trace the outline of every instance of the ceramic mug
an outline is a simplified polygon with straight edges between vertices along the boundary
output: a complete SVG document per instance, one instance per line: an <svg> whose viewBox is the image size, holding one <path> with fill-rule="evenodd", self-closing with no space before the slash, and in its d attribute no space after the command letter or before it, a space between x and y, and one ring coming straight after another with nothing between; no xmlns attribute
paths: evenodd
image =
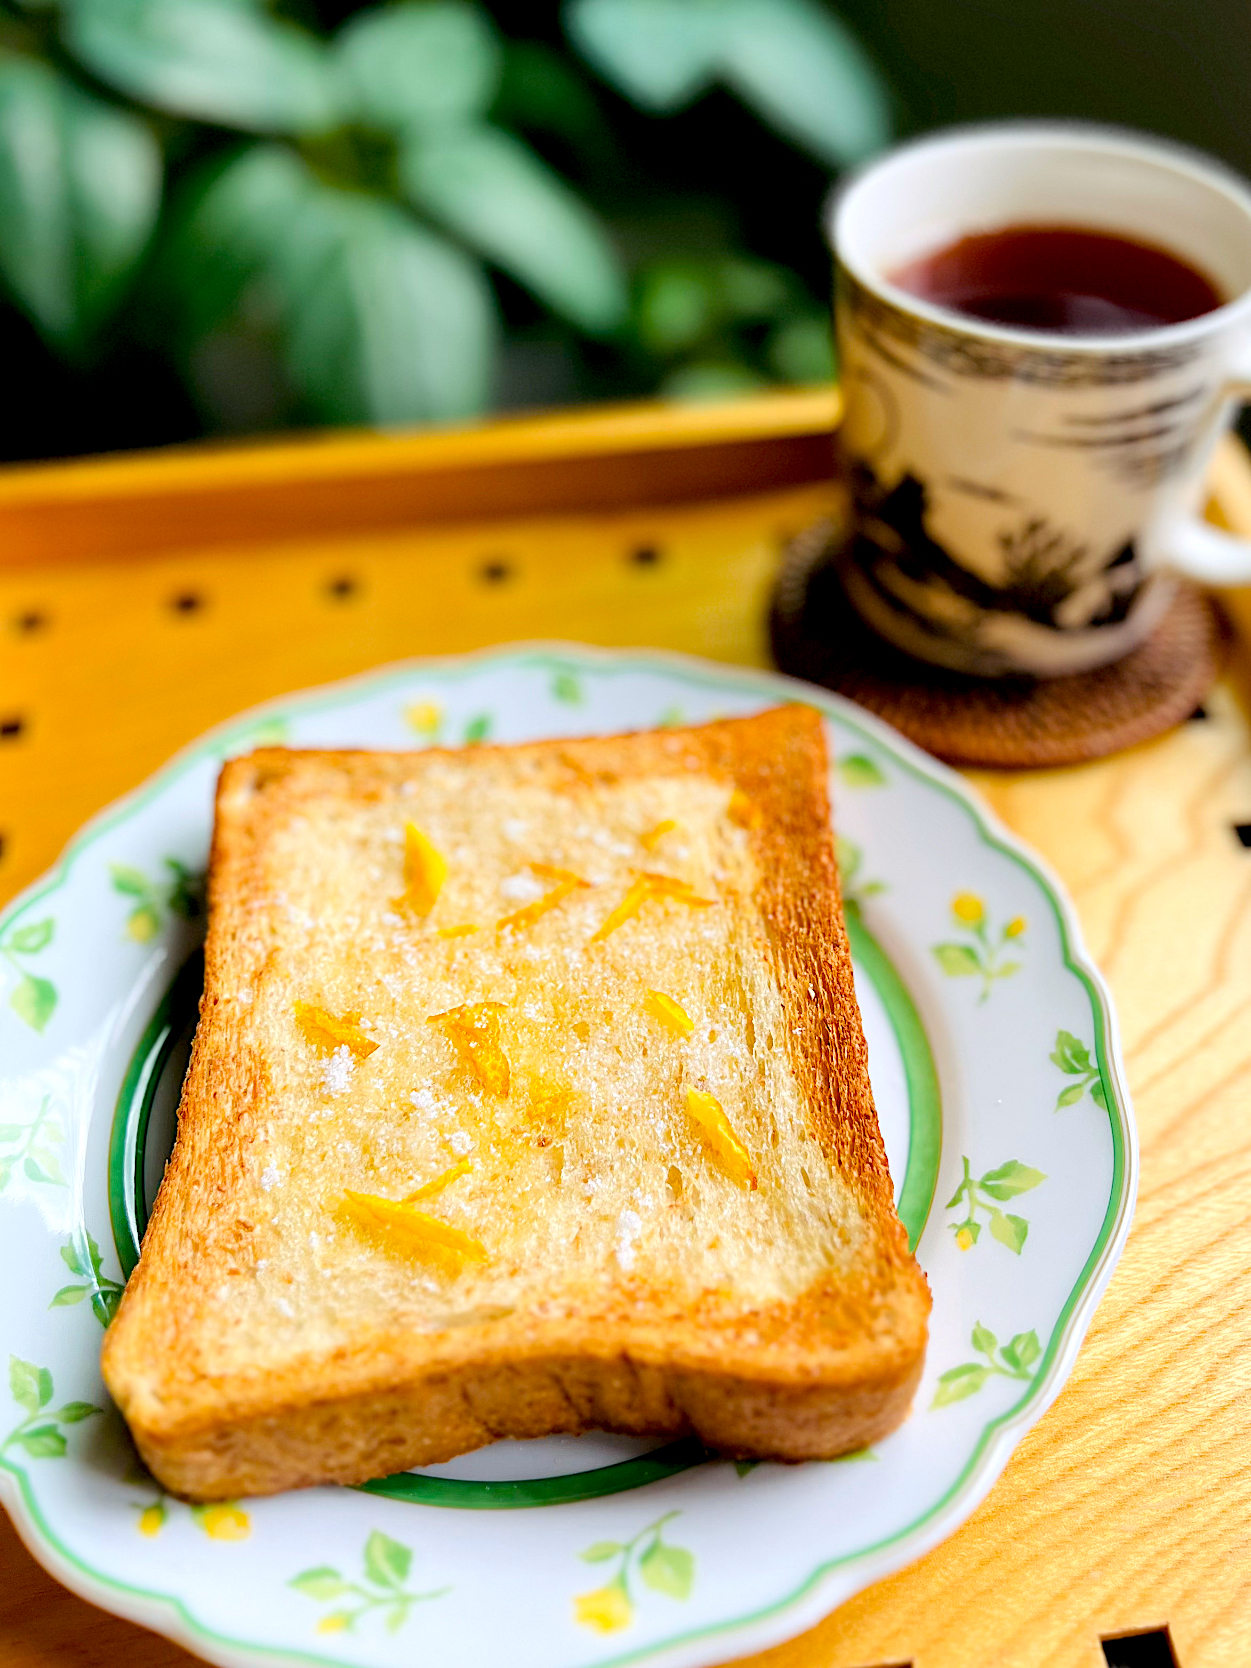
<svg viewBox="0 0 1251 1668"><path fill-rule="evenodd" d="M1205 469L1240 397L1251 398L1251 189L1219 165L1167 143L1095 127L1021 124L968 129L905 145L855 177L830 205L829 232L836 259L836 318L845 409L838 442L853 496L853 529L843 553L843 582L860 615L895 646L926 661L976 675L1076 673L1115 660L1145 639L1169 605L1179 572L1216 585L1251 581L1251 547L1200 519ZM894 286L886 275L967 235L1015 225L1083 226L1167 249L1210 278L1226 303L1181 323L1119 334L1077 336L990 324L925 301Z"/></svg>

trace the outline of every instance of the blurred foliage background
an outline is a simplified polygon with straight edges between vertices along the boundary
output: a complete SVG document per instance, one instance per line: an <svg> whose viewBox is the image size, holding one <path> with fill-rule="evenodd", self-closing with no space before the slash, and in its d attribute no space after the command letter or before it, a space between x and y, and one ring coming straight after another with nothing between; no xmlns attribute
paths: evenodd
<svg viewBox="0 0 1251 1668"><path fill-rule="evenodd" d="M691 398L827 377L832 367L820 206L834 176L900 134L947 120L1020 113L1075 114L1152 126L1244 160L1235 85L1244 86L1248 32L1229 0L1208 0L1200 38L1175 0L979 0L826 3L822 0L567 0L563 7L441 0L0 0L0 353L8 393L0 412L0 457L37 457L322 423L396 424L464 418L483 411L654 393ZM1227 102L1194 96L1208 78L1231 89Z"/></svg>

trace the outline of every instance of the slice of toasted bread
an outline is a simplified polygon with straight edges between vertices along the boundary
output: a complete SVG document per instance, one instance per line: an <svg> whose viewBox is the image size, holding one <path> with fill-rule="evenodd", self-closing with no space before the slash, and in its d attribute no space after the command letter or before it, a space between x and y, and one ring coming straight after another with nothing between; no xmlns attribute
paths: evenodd
<svg viewBox="0 0 1251 1668"><path fill-rule="evenodd" d="M822 721L797 705L699 728L509 747L403 753L263 751L225 765L217 793L204 996L175 1144L136 1271L103 1347L104 1376L151 1471L174 1493L203 1500L368 1478L450 1458L494 1439L586 1430L697 1436L735 1457L828 1458L882 1436L904 1417L922 1367L930 1294L897 1218L869 1082L833 853Z"/></svg>

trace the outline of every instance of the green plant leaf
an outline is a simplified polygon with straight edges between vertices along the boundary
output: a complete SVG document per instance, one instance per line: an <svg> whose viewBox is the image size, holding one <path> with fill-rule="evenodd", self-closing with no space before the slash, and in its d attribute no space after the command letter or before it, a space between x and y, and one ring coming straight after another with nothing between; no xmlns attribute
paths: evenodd
<svg viewBox="0 0 1251 1668"><path fill-rule="evenodd" d="M501 126L557 135L583 154L589 160L600 161L608 142L608 131L599 105L567 55L539 41L523 40L505 43L502 79L491 112Z"/></svg>
<svg viewBox="0 0 1251 1668"><path fill-rule="evenodd" d="M976 1363L965 1363L941 1374L931 1407L936 1409L963 1399L976 1393L982 1388L990 1374L990 1368Z"/></svg>
<svg viewBox="0 0 1251 1668"><path fill-rule="evenodd" d="M331 421L392 423L463 417L482 410L487 401L496 330L493 298L481 269L457 248L424 229L395 205L363 194L316 186L281 246L273 250L267 268L285 307L284 359L293 381L321 416Z"/></svg>
<svg viewBox="0 0 1251 1668"><path fill-rule="evenodd" d="M23 1359L10 1354L9 1371L9 1384L12 1397L21 1406L32 1414L51 1397L40 1399L42 1369Z"/></svg>
<svg viewBox="0 0 1251 1668"><path fill-rule="evenodd" d="M1075 1083L1067 1086L1060 1094L1057 1099L1055 1110L1059 1110L1073 1104L1082 1099L1086 1089L1085 1083Z"/></svg>
<svg viewBox="0 0 1251 1668"><path fill-rule="evenodd" d="M396 1633L404 1623L407 1617L409 1607L407 1601L401 1600L387 1608L385 1625L388 1633Z"/></svg>
<svg viewBox="0 0 1251 1668"><path fill-rule="evenodd" d="M67 1403L55 1412L53 1418L65 1424L75 1424L101 1413L102 1409L85 1401L78 1400Z"/></svg>
<svg viewBox="0 0 1251 1668"><path fill-rule="evenodd" d="M990 1229L993 1237L1019 1255L1027 1238L1029 1226L1028 1222L1021 1217L996 1211L990 1220Z"/></svg>
<svg viewBox="0 0 1251 1668"><path fill-rule="evenodd" d="M14 1124L0 1125L0 1142L8 1142L16 1140L26 1132L26 1126Z"/></svg>
<svg viewBox="0 0 1251 1668"><path fill-rule="evenodd" d="M734 0L719 55L723 79L769 123L836 168L861 159L886 145L890 136L889 106L884 84L864 49L830 11L811 0Z"/></svg>
<svg viewBox="0 0 1251 1668"><path fill-rule="evenodd" d="M1035 1331L1031 1330L1027 1333L1017 1334L1003 1347L1002 1354L1003 1359L1010 1367L1024 1371L1036 1361L1041 1353L1041 1348Z"/></svg>
<svg viewBox="0 0 1251 1668"><path fill-rule="evenodd" d="M160 204L162 162L153 134L141 119L91 96L34 59L0 56L0 221L6 232L0 243L0 273L18 303L48 340L66 352L79 350L115 305L146 247Z"/></svg>
<svg viewBox="0 0 1251 1668"><path fill-rule="evenodd" d="M979 1184L984 1191L997 1200L1006 1200L1035 1187L1047 1178L1043 1172L1013 1160L983 1174Z"/></svg>
<svg viewBox="0 0 1251 1668"><path fill-rule="evenodd" d="M408 1576L411 1565L412 1555L410 1549L379 1531L373 1531L367 1540L364 1552L364 1565L367 1578L376 1585L394 1588L400 1588Z"/></svg>
<svg viewBox="0 0 1251 1668"><path fill-rule="evenodd" d="M614 1541L597 1541L579 1555L582 1560L591 1563L599 1563L610 1559L619 1554L623 1549L622 1544Z"/></svg>
<svg viewBox="0 0 1251 1668"><path fill-rule="evenodd" d="M56 1007L58 998L56 988L49 980L27 974L22 977L12 991L10 998L10 1006L27 1025L40 1033L44 1030ZM3 218L0 210L0 223Z"/></svg>
<svg viewBox="0 0 1251 1668"><path fill-rule="evenodd" d="M97 1279L101 1276L102 1260L99 1247L93 1236L89 1232L85 1234L91 1268ZM87 1273L85 1269L80 1268L78 1272Z"/></svg>
<svg viewBox="0 0 1251 1668"><path fill-rule="evenodd" d="M1090 1094L1092 1099L1100 1108L1106 1112L1110 1110L1102 1077L1096 1077L1090 1085Z"/></svg>
<svg viewBox="0 0 1251 1668"><path fill-rule="evenodd" d="M49 1308L74 1305L82 1301L88 1294L90 1288L85 1285L67 1285L58 1290L49 1304Z"/></svg>
<svg viewBox="0 0 1251 1668"><path fill-rule="evenodd" d="M603 228L581 199L520 140L485 124L415 135L400 151L400 180L405 194L412 203L456 233L582 330L598 334L613 329L626 314L626 286L619 262Z"/></svg>
<svg viewBox="0 0 1251 1668"><path fill-rule="evenodd" d="M62 1432L52 1425L44 1425L18 1435L16 1439L31 1458L62 1457L67 1451L66 1440Z"/></svg>
<svg viewBox="0 0 1251 1668"><path fill-rule="evenodd" d="M348 1589L348 1585L337 1570L329 1566L319 1566L305 1571L290 1580L289 1586L317 1601L326 1601L336 1598Z"/></svg>
<svg viewBox="0 0 1251 1668"><path fill-rule="evenodd" d="M769 337L765 352L769 367L782 382L797 385L831 382L836 374L836 361L831 317L823 313L812 313L789 320L777 327Z"/></svg>
<svg viewBox="0 0 1251 1668"><path fill-rule="evenodd" d="M1055 1051L1049 1057L1061 1070L1071 1075L1080 1075L1092 1070L1088 1052L1084 1044L1071 1033L1062 1029L1057 1032Z"/></svg>
<svg viewBox="0 0 1251 1668"><path fill-rule="evenodd" d="M169 112L255 133L309 134L327 131L337 120L337 86L330 55L322 43L298 28L272 20L263 9L234 0L70 0L63 25L67 45L95 76L133 98Z"/></svg>
<svg viewBox="0 0 1251 1668"><path fill-rule="evenodd" d="M980 960L976 951L970 947L953 943L943 943L932 947L935 956L944 973L950 976L960 976L979 975L982 970Z"/></svg>
<svg viewBox="0 0 1251 1668"><path fill-rule="evenodd" d="M38 1368L37 1377L37 1391L38 1407L43 1408L51 1401L54 1390L54 1381L49 1368Z"/></svg>
<svg viewBox="0 0 1251 1668"><path fill-rule="evenodd" d="M841 778L846 785L855 788L876 787L885 785L887 779L875 761L867 755L853 754L839 759L837 768Z"/></svg>
<svg viewBox="0 0 1251 1668"><path fill-rule="evenodd" d="M363 121L400 134L415 127L444 127L484 116L501 80L501 52L496 36L483 12L454 0L402 0L400 4L362 11L343 28L334 44L346 88L345 100Z"/></svg>
<svg viewBox="0 0 1251 1668"><path fill-rule="evenodd" d="M994 969L992 976L996 979L1002 979L1011 976L1020 970L1023 964L1019 962L1005 962Z"/></svg>
<svg viewBox="0 0 1251 1668"><path fill-rule="evenodd" d="M950 1209L954 1208L959 1204L965 1193L967 1187L970 1185L967 1179L962 1179L957 1189L951 1198L944 1207L944 1209Z"/></svg>
<svg viewBox="0 0 1251 1668"><path fill-rule="evenodd" d="M150 884L145 875L137 869L126 865L110 864L110 875L114 890L126 896L145 898L150 890Z"/></svg>
<svg viewBox="0 0 1251 1668"><path fill-rule="evenodd" d="M648 1587L677 1599L686 1599L689 1595L694 1581L695 1561L693 1554L687 1550L655 1541L641 1556L638 1567L641 1578Z"/></svg>
<svg viewBox="0 0 1251 1668"><path fill-rule="evenodd" d="M688 0L574 0L564 8L564 25L577 50L601 73L641 109L662 112L678 109L712 84L728 9L723 0L693 4Z"/></svg>
<svg viewBox="0 0 1251 1668"><path fill-rule="evenodd" d="M60 1247L60 1255L72 1273L85 1277L89 1271L83 1265L72 1239Z"/></svg>
<svg viewBox="0 0 1251 1668"><path fill-rule="evenodd" d="M982 1354L993 1355L997 1346L997 1339L991 1331L978 1322L973 1329L971 1340L973 1348Z"/></svg>
<svg viewBox="0 0 1251 1668"><path fill-rule="evenodd" d="M18 929L11 933L6 943L6 948L19 954L34 954L43 949L53 939L55 924L51 917Z"/></svg>

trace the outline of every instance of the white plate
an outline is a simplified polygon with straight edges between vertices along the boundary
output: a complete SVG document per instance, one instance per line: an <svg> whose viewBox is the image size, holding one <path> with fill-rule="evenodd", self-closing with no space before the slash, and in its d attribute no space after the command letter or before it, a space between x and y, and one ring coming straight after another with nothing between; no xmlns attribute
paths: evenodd
<svg viewBox="0 0 1251 1668"><path fill-rule="evenodd" d="M780 678L669 656L541 645L408 665L272 704L208 736L81 834L52 873L0 917L0 1254L9 1270L0 1313L12 1358L7 1415L0 1390L0 1478L6 1503L31 1551L71 1588L222 1663L316 1662L386 1668L419 1660L455 1668L586 1668L610 1663L701 1664L763 1648L805 1628L857 1590L914 1559L960 1524L987 1492L1018 1440L1059 1392L1130 1227L1137 1152L1108 994L1082 948L1072 910L1042 865L991 819L959 780L849 703ZM799 697L827 716L841 857L874 1085L903 1215L935 1294L926 1372L910 1419L870 1453L834 1464L735 1466L692 1449L602 1436L499 1444L456 1462L359 1490L329 1489L196 1510L162 1494L138 1467L98 1376L99 1341L170 1140L171 1111L196 992L194 884L208 854L213 784L222 758L265 741L384 748L622 730L745 712Z"/></svg>

